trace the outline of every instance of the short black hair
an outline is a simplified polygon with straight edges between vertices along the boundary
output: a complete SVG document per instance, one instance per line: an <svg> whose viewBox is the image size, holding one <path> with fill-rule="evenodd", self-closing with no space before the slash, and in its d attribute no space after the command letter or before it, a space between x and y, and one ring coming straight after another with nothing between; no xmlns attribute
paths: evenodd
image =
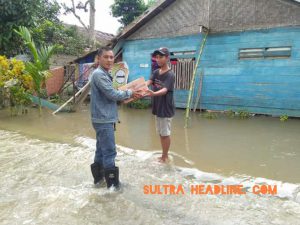
<svg viewBox="0 0 300 225"><path fill-rule="evenodd" d="M104 46L104 47L99 48L97 52L97 55L101 56L102 55L104 51L112 51L112 48L108 46Z"/></svg>

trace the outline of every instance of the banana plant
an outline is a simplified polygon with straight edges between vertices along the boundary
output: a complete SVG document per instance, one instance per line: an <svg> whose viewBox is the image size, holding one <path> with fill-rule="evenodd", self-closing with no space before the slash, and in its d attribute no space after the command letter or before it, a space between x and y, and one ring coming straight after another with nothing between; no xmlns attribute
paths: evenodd
<svg viewBox="0 0 300 225"><path fill-rule="evenodd" d="M51 57L55 52L58 48L58 45L44 46L42 46L39 48L36 47L35 43L32 38L30 31L26 27L20 26L18 30L14 30L23 40L25 45L27 46L30 51L32 55L33 59L31 62L25 62L25 71L32 77L34 85L34 89L36 93L39 100L39 113L41 116L41 105L42 87L45 83L46 79L50 74L49 69L49 61Z"/></svg>

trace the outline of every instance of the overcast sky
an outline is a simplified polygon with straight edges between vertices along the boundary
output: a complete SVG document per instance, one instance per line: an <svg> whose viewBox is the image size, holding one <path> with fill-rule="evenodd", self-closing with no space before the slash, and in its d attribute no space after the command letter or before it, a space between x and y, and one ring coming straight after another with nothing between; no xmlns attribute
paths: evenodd
<svg viewBox="0 0 300 225"><path fill-rule="evenodd" d="M114 2L114 0L96 0L96 14L95 29L101 31L108 33L115 34L121 25L117 20L118 19L111 16L113 15L110 15L110 7ZM61 15L60 19L66 23L71 24L75 24L81 26L81 25L75 17L71 14L67 15ZM81 17L85 24L88 24L89 18L89 13L84 13L83 10L79 10L78 13ZM64 2L70 5L71 1L69 0L56 0L60 3ZM300 2L300 0L294 0L299 2ZM76 3L79 0L75 0ZM147 0L144 1L147 2Z"/></svg>
<svg viewBox="0 0 300 225"><path fill-rule="evenodd" d="M108 33L115 34L117 34L116 33L118 29L121 25L120 24L117 20L118 19L111 16L113 15L110 15L110 5L112 5L114 1L115 0L96 0L96 8L95 29L101 31ZM71 14L67 14L69 15L61 15L60 18L63 22L70 24L82 25L78 22L78 20ZM79 9L78 13L81 17L85 24L88 24L89 18L89 13L84 13L84 11ZM63 2L69 5L71 5L71 1L69 0L56 0L60 3L64 3Z"/></svg>

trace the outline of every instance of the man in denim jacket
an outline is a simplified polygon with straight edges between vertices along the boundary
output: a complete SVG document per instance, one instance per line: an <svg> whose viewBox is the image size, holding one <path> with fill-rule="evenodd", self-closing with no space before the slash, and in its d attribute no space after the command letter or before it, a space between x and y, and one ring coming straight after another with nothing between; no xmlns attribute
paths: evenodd
<svg viewBox="0 0 300 225"><path fill-rule="evenodd" d="M93 72L91 80L91 118L93 126L96 132L97 141L94 162L91 166L91 169L95 184L101 183L105 179L108 189L112 186L119 189L119 168L115 166L116 149L115 145L114 126L118 120L117 101L121 101L131 97L137 98L141 96L136 91L132 90L121 91L113 88L112 78L109 72L114 64L114 55L112 50L106 46L98 50L99 68Z"/></svg>

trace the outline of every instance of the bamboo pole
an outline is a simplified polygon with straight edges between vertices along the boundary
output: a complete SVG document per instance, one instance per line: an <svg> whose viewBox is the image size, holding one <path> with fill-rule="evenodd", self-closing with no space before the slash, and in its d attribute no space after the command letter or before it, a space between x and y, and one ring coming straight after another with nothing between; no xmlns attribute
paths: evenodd
<svg viewBox="0 0 300 225"><path fill-rule="evenodd" d="M72 101L75 101L75 98L85 91L86 90L90 88L90 80L86 85L75 94L75 96L73 96L66 102L55 111L52 113L54 115L58 112L62 110L66 105Z"/></svg>
<svg viewBox="0 0 300 225"><path fill-rule="evenodd" d="M203 75L204 75L203 71L201 71L200 76L199 87L196 99L194 106L194 107L193 111L196 112L197 106L200 100L202 91L203 79ZM201 109L200 105L199 104L199 109ZM201 105L201 102L200 103Z"/></svg>
<svg viewBox="0 0 300 225"><path fill-rule="evenodd" d="M207 31L202 42L199 54L196 65L195 65L193 74L190 87L189 94L187 102L187 104L185 116L185 127L187 127L188 123L189 116L190 110L191 101L192 95L194 90L193 89L195 81L196 74L199 63L201 58L206 41L207 39L208 33Z"/></svg>

